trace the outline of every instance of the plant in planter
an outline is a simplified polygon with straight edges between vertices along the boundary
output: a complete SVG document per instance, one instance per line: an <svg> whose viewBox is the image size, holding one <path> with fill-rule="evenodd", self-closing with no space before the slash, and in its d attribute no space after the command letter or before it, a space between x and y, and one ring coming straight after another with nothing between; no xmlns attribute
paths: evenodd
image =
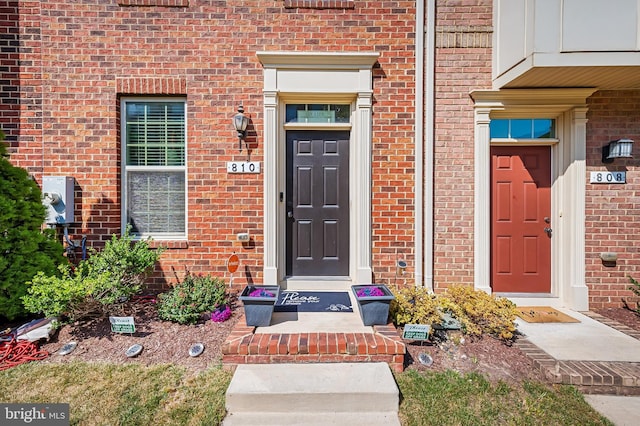
<svg viewBox="0 0 640 426"><path fill-rule="evenodd" d="M260 286L250 285L245 287L239 298L243 303L245 312L245 318L247 326L269 326L276 301L278 300L279 290L279 286Z"/></svg>
<svg viewBox="0 0 640 426"><path fill-rule="evenodd" d="M390 302L396 298L389 289L384 285L378 284L373 284L369 285L356 285L352 286L352 291L355 296L359 306L361 318L365 326L378 325L386 325L388 319Z"/></svg>

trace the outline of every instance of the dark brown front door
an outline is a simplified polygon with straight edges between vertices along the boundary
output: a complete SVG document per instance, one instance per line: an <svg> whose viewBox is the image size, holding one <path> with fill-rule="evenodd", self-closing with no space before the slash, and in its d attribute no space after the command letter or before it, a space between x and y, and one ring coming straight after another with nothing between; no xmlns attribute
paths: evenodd
<svg viewBox="0 0 640 426"><path fill-rule="evenodd" d="M287 276L347 276L349 271L349 131L287 131Z"/></svg>
<svg viewBox="0 0 640 426"><path fill-rule="evenodd" d="M525 293L549 293L551 289L551 196L550 147L541 146L519 147L491 147L492 167L492 287L494 292Z"/></svg>

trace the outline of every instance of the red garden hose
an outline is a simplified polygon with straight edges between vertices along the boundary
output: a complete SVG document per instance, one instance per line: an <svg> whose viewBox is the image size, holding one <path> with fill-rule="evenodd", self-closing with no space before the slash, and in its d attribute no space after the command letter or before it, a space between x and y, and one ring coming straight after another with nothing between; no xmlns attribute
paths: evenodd
<svg viewBox="0 0 640 426"><path fill-rule="evenodd" d="M39 349L36 343L24 340L18 341L14 337L8 341L0 341L0 371L5 370L30 361L42 360L48 357L49 353Z"/></svg>

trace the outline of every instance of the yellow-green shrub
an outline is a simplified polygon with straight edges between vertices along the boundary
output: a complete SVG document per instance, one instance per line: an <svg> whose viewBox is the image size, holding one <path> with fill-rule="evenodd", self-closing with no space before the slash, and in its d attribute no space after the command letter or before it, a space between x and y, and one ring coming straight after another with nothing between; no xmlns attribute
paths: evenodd
<svg viewBox="0 0 640 426"><path fill-rule="evenodd" d="M439 324L442 320L441 313L439 309L438 302L436 295L432 294L424 287L406 287L404 288L391 290L394 294L395 298L390 305L390 313L392 320L396 325L401 326L405 324Z"/></svg>
<svg viewBox="0 0 640 426"><path fill-rule="evenodd" d="M476 290L472 286L462 285L455 285L448 287L444 294L450 305L442 307L450 310L453 315L460 321L466 333L475 335L490 334L505 340L512 339L515 331L516 305L508 299L491 295L481 290Z"/></svg>
<svg viewBox="0 0 640 426"><path fill-rule="evenodd" d="M476 335L489 334L505 340L511 340L515 331L516 306L506 298L492 296L481 290L475 290L472 286L454 285L441 294L432 294L424 287L409 287L393 290L396 299L391 302L390 310L391 318L395 325L400 326L407 324L425 324L437 326L442 323L444 314L448 313L459 321L465 334Z"/></svg>

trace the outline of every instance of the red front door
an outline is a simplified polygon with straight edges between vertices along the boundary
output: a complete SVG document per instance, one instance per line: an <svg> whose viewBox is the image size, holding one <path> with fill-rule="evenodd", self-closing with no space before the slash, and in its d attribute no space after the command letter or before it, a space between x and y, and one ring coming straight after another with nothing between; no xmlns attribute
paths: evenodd
<svg viewBox="0 0 640 426"><path fill-rule="evenodd" d="M544 146L516 147L491 147L492 167L492 250L492 288L494 292L523 293L551 293L551 196L550 147Z"/></svg>

